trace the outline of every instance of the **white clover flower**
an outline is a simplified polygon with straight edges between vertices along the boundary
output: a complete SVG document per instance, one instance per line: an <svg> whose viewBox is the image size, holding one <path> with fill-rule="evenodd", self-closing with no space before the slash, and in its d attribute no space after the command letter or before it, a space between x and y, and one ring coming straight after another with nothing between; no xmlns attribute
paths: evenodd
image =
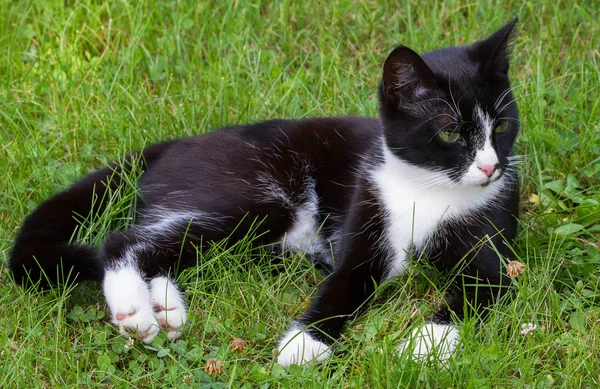
<svg viewBox="0 0 600 389"><path fill-rule="evenodd" d="M526 335L530 334L537 329L537 325L532 323L524 323L521 325L521 329L520 334L522 335Z"/></svg>
<svg viewBox="0 0 600 389"><path fill-rule="evenodd" d="M132 337L129 337L127 341L125 342L124 349L127 350L134 346L135 341Z"/></svg>

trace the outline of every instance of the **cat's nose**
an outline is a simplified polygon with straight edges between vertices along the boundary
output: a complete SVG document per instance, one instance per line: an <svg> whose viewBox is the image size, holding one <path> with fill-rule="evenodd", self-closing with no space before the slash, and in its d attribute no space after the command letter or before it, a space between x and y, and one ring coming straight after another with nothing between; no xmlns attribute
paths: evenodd
<svg viewBox="0 0 600 389"><path fill-rule="evenodd" d="M497 164L496 166L492 165L479 165L478 167L487 177L491 177L494 173L496 170Z"/></svg>

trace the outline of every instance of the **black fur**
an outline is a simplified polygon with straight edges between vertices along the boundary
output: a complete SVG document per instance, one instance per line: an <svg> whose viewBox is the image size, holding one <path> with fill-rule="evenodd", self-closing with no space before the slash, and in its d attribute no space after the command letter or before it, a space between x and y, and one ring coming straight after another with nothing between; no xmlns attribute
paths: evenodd
<svg viewBox="0 0 600 389"><path fill-rule="evenodd" d="M205 248L212 242L228 239L233 242L243 237L256 219L262 221L258 233L263 244L277 243L296 221L297 211L315 193L318 198L318 221L324 241L334 246L335 268L299 322L306 325L314 324L311 335L329 344L338 338L347 320L362 311L376 287L388 275L390 253L384 241L386 217L385 207L369 174L383 163L383 144L402 161L432 170L445 170L456 183L475 157L474 151L481 141L477 125L471 121L476 103L492 114L500 113L510 121L506 133L494 135L493 144L499 158L498 166L513 184L495 204L473 212L469 217L448 221L437 227L426 247L406 247L410 255L427 257L442 270L454 268L458 261L465 261L464 273L489 285L477 291L471 285L460 285L444 309L436 313L437 321L451 321L451 312L463 317L464 293L473 307L481 308L490 304L508 282L502 271L502 262L492 245L505 257L511 254L505 242L513 239L517 229L518 198L517 173L508 163L518 129L518 114L507 75L510 35L516 19L486 39L469 46L440 49L420 56L404 46L393 51L386 62L380 87L381 119L355 118L324 118L301 120L281 120L225 128L202 136L181 139L153 146L143 151L140 160L145 171L138 182L143 201L136 227L109 234L99 254L94 248L68 243L77 225L73 214L87 215L95 198L95 211L100 212L103 191L115 189L119 184L112 172L121 168L114 166L90 174L65 191L49 199L28 217L19 232L10 257L10 267L18 283L41 282L41 286L66 281L66 275L71 274L70 281L101 280L105 269L115 267L129 249L139 243L136 260L146 277L196 264L196 247ZM171 223L168 230L148 236L169 214L179 213L183 215L194 214L181 222ZM459 132L462 140L451 144L443 141L437 136L441 128ZM321 252L313 253L316 261L326 261L331 249L321 247ZM481 240L490 235L492 244Z"/></svg>

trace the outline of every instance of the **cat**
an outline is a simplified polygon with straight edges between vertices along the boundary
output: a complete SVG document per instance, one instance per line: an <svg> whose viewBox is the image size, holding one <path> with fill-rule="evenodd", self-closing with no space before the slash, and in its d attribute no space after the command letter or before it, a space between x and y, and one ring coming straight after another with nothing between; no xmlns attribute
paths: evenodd
<svg viewBox="0 0 600 389"><path fill-rule="evenodd" d="M157 143L129 156L122 165L111 165L88 175L43 203L25 219L10 254L9 266L17 282L44 288L57 283L100 279L112 319L122 334L150 343L161 329L173 340L180 336L188 315L183 296L172 278L175 270L197 265L197 250L206 249L213 242L241 240L257 219L260 242L287 251L304 251L313 263L331 271L305 313L294 321L279 343L278 363L283 365L312 363L328 359L348 320L364 312L378 284L403 273L413 259L426 259L443 271L462 270L443 305L426 324L414 330L400 347L401 354L410 346L414 358L424 357L437 352L442 360L449 357L460 342L458 324L469 306L484 318L486 310L511 284L504 272L504 259L511 254L509 244L516 236L519 194L518 177L512 150L519 128L518 112L508 76L509 60L516 18L486 38L464 46L442 48L420 55L405 46L398 46L386 59L379 88L380 118L343 117L268 121L256 124L227 127L204 135ZM100 249L69 241L78 225L77 217L102 212L109 194L120 186L120 177L137 168L144 169L138 182L142 203L138 208L136 224L126 230L109 233Z"/></svg>

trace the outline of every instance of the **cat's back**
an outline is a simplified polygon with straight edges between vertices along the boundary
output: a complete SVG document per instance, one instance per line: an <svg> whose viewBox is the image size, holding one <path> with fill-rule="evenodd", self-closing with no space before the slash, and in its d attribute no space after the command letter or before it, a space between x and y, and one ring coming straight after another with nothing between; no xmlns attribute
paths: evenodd
<svg viewBox="0 0 600 389"><path fill-rule="evenodd" d="M332 117L312 118L293 120L273 120L235 127L225 128L224 131L231 131L239 135L242 139L253 142L267 144L276 141L284 141L299 149L312 146L318 148L320 143L327 147L336 146L338 138L343 143L367 141L382 134L382 129L380 120L376 118L356 117L349 116L347 117ZM213 134L218 135L219 131Z"/></svg>
<svg viewBox="0 0 600 389"><path fill-rule="evenodd" d="M238 197L237 201L251 197L247 193L255 190L256 186L275 182L291 193L300 192L310 176L321 194L337 193L333 186L350 185L364 156L369 154L382 136L382 128L379 119L358 117L340 117L336 118L317 118L294 120L274 120L246 125L226 127L203 135L181 139L173 143L158 162L144 174L140 181L142 187L148 186L154 189L146 193L147 200L152 201L155 192L158 201L165 193L182 191L201 186L205 195L214 194L209 201L215 201L225 194ZM157 185L163 189L156 192Z"/></svg>
<svg viewBox="0 0 600 389"><path fill-rule="evenodd" d="M337 118L317 118L294 120L272 120L253 124L227 127L202 135L177 140L162 157L160 165L169 171L195 170L217 166L220 170L232 165L239 166L241 164L251 166L262 163L279 161L286 163L293 159L300 159L316 168L341 164L369 151L382 134L381 124L378 119L358 117L341 117Z"/></svg>
<svg viewBox="0 0 600 389"><path fill-rule="evenodd" d="M354 117L334 117L330 118L313 118L293 120L278 119L245 125L226 127L201 136L185 139L189 144L204 147L208 145L216 147L227 154L233 145L237 151L250 151L256 148L268 148L276 144L280 147L302 153L309 153L342 148L349 152L364 152L365 147L369 147L373 141L382 134L381 122L377 118Z"/></svg>

